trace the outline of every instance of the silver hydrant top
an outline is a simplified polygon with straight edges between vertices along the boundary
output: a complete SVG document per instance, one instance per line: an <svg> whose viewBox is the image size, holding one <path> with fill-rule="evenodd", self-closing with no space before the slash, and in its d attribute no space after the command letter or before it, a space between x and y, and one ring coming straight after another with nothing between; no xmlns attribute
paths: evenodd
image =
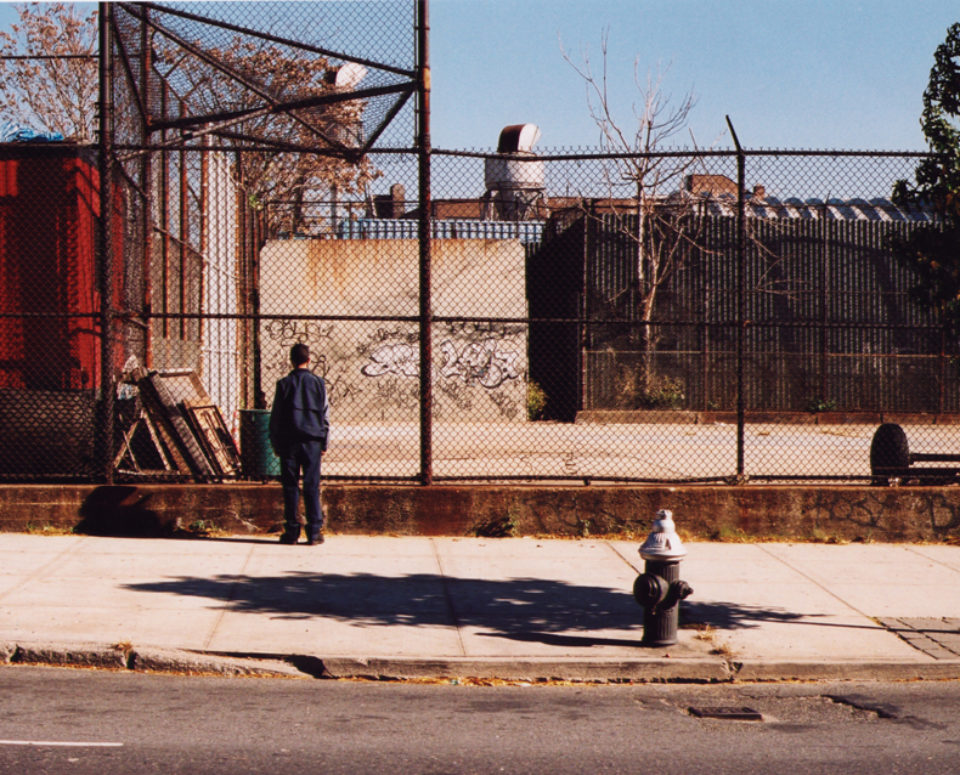
<svg viewBox="0 0 960 775"><path fill-rule="evenodd" d="M686 556L686 551L678 534L672 516L672 512L668 510L659 510L649 535L639 550L642 560L678 560Z"/></svg>

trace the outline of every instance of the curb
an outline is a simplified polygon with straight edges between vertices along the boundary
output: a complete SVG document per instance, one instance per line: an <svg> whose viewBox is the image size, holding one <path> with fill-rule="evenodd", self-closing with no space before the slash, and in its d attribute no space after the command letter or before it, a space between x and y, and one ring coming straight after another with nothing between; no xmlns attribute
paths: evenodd
<svg viewBox="0 0 960 775"><path fill-rule="evenodd" d="M178 649L134 648L128 644L117 644L109 646L85 643L49 643L39 644L0 642L0 665L38 665L68 667L86 667L144 672L159 672L196 675L216 675L228 677L254 676L261 677L307 677L301 670L282 660L258 658L243 658L194 652Z"/></svg>
<svg viewBox="0 0 960 775"><path fill-rule="evenodd" d="M126 643L109 646L85 643L16 643L0 641L0 665L34 665L128 670L133 672L232 677L347 679L386 681L420 681L497 680L510 682L637 683L731 683L862 680L875 681L960 680L960 659L894 662L835 661L787 662L746 661L742 662L702 658L599 659L449 658L388 658L320 657L313 655L239 654L205 653L179 649L135 648Z"/></svg>
<svg viewBox="0 0 960 775"><path fill-rule="evenodd" d="M139 672L162 672L184 674L212 674L227 677L245 677L296 678L310 677L294 666L282 660L251 658L241 658L171 649L144 648L131 651L130 669Z"/></svg>
<svg viewBox="0 0 960 775"><path fill-rule="evenodd" d="M330 678L363 678L377 680L440 680L471 679L528 682L643 683L681 682L690 683L714 683L731 681L732 675L726 664L718 660L693 659L689 660L672 659L625 660L620 658L585 660L575 657L567 659L531 659L505 657L501 658L439 658L431 659L409 658L329 658L322 661Z"/></svg>
<svg viewBox="0 0 960 775"><path fill-rule="evenodd" d="M565 681L591 683L736 683L863 680L870 681L956 680L960 677L960 660L920 662L861 662L853 660L838 662L775 662L771 661L733 662L718 658L624 660L619 658L586 660L580 658L527 660L506 657L474 659L469 658L447 659L388 658L369 659L331 658L322 660L325 677L382 680L469 679L538 682Z"/></svg>
<svg viewBox="0 0 960 775"><path fill-rule="evenodd" d="M107 646L82 643L50 642L48 643L7 643L0 647L0 655L5 656L4 662L11 664L31 664L118 669L125 669L127 665L127 653L121 645Z"/></svg>
<svg viewBox="0 0 960 775"><path fill-rule="evenodd" d="M738 682L837 681L845 680L880 681L960 680L960 660L944 660L889 662L851 661L783 662L762 661L735 663L733 680Z"/></svg>

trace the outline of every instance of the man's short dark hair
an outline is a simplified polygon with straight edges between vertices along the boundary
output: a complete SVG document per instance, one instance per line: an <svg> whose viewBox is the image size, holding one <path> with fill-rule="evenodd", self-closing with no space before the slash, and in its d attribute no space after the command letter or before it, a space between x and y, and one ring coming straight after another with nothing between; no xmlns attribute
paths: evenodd
<svg viewBox="0 0 960 775"><path fill-rule="evenodd" d="M302 343L297 343L291 347L290 354L290 360L293 365L298 367L309 362L310 358L309 349L307 345Z"/></svg>

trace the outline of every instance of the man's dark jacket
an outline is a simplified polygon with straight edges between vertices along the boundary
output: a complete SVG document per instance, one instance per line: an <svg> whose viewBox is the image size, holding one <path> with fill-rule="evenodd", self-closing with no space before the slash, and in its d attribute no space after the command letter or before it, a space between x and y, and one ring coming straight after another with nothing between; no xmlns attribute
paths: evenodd
<svg viewBox="0 0 960 775"><path fill-rule="evenodd" d="M305 368L295 368L288 375L277 382L275 396L270 418L269 430L271 443L277 453L281 455L295 443L313 440L320 441L322 451L327 449L329 426L329 410L325 382Z"/></svg>

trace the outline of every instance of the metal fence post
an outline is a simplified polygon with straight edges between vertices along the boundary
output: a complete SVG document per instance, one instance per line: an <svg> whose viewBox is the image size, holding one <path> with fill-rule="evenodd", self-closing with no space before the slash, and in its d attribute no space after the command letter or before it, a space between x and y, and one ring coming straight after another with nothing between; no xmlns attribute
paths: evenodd
<svg viewBox="0 0 960 775"><path fill-rule="evenodd" d="M737 331L736 342L737 396L737 479L742 481L745 473L744 457L745 419L744 380L744 344L745 312L745 258L746 246L745 201L745 154L741 146L729 116L726 118L737 153L737 258L736 284L737 288Z"/></svg>
<svg viewBox="0 0 960 775"><path fill-rule="evenodd" d="M110 2L100 2L98 11L100 60L99 67L100 107L99 124L99 188L100 222L99 245L101 275L100 279L101 331L101 389L99 433L98 441L100 446L104 478L107 484L113 484L114 410L114 314L113 284L114 280L113 241L112 237L113 225L113 41L112 33L113 9Z"/></svg>
<svg viewBox="0 0 960 775"><path fill-rule="evenodd" d="M429 21L429 0L418 0L417 37L418 119L417 134L419 197L418 239L419 243L419 295L420 429L420 469L421 485L431 485L433 480L432 449L432 326L431 271L431 179Z"/></svg>
<svg viewBox="0 0 960 775"><path fill-rule="evenodd" d="M150 119L152 106L150 82L153 64L148 23L149 11L144 9L140 27L139 41L141 54L140 59L140 76L143 87L142 103L143 109L140 130L140 141L147 146L151 139ZM143 188L142 202L141 229L143 265L147 267L152 253L153 165L153 152L146 152L141 155L140 164L140 183ZM143 355L144 361L142 365L149 369L153 366L153 336L152 297L153 283L150 271L144 271L144 290L142 300L145 324Z"/></svg>

